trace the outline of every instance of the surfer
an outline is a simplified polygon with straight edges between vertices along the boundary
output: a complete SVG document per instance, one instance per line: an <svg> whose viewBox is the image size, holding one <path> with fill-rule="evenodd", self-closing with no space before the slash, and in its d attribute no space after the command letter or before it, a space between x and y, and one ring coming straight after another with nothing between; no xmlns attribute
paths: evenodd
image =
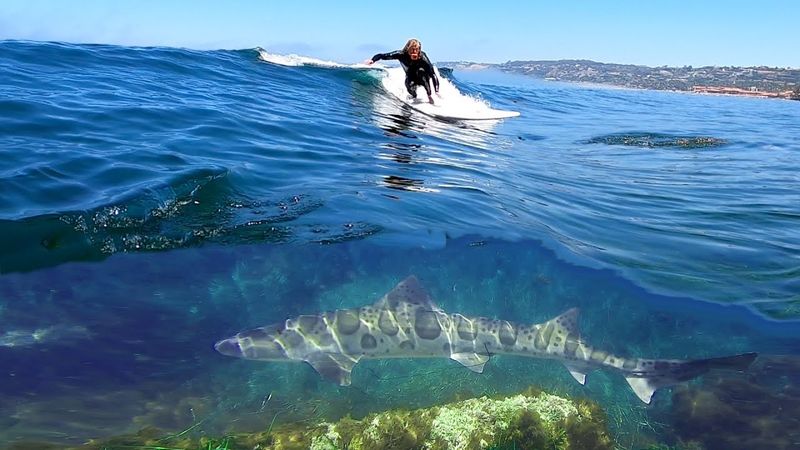
<svg viewBox="0 0 800 450"><path fill-rule="evenodd" d="M403 49L387 53L379 53L375 55L365 63L370 65L379 60L398 60L406 73L405 84L406 88L412 98L416 100L416 86L423 86L426 91L429 103L434 104L431 87L431 80L433 83L434 92L438 95L439 91L439 81L432 65L425 52L421 51L421 44L419 40L415 39L410 39L406 44Z"/></svg>

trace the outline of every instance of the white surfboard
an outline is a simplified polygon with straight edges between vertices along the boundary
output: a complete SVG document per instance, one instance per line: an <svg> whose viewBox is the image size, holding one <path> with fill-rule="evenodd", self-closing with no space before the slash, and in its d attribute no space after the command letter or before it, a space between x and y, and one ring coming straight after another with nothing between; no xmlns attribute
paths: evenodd
<svg viewBox="0 0 800 450"><path fill-rule="evenodd" d="M416 99L412 99L407 93L404 95L397 95L393 93L395 97L408 106L422 113L439 119L460 120L496 120L510 118L519 116L520 112L505 110L501 110L483 106L474 108L454 107L448 104L447 100L442 97L434 95L434 104L429 103L424 89L420 89L421 91Z"/></svg>

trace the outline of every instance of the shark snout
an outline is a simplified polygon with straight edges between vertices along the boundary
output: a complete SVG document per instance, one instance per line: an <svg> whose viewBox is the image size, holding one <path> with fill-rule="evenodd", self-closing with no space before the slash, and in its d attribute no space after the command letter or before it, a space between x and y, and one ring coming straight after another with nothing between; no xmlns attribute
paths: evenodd
<svg viewBox="0 0 800 450"><path fill-rule="evenodd" d="M241 348L239 344L239 340L235 337L221 340L216 343L214 347L216 351L224 355L234 357L242 357L244 356Z"/></svg>

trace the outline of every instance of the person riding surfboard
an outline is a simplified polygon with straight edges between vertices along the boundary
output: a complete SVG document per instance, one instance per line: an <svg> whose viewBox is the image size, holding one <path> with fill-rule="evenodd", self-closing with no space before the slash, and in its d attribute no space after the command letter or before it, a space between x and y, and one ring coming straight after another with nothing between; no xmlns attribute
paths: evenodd
<svg viewBox="0 0 800 450"><path fill-rule="evenodd" d="M416 89L417 86L423 86L426 91L429 103L434 104L431 87L431 80L433 83L433 89L438 96L439 90L439 81L432 64L425 53L421 49L422 47L420 41L416 39L409 39L403 49L387 53L378 53L365 62L368 66L379 60L398 60L404 70L406 76L405 81L405 86L408 92L413 99L417 98Z"/></svg>

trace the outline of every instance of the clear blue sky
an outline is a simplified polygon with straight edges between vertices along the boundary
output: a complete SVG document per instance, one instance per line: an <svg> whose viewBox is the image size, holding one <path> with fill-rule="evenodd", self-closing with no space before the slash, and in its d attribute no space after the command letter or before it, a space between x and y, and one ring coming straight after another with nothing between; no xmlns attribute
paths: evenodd
<svg viewBox="0 0 800 450"><path fill-rule="evenodd" d="M362 61L376 52L400 48L409 37L418 37L433 61L503 62L516 59L578 59L657 66L714 65L800 67L800 0L567 0L403 1L319 0L0 0L0 39L18 39L151 46L173 46L200 49L239 49L259 46L276 53L291 53L343 62Z"/></svg>

